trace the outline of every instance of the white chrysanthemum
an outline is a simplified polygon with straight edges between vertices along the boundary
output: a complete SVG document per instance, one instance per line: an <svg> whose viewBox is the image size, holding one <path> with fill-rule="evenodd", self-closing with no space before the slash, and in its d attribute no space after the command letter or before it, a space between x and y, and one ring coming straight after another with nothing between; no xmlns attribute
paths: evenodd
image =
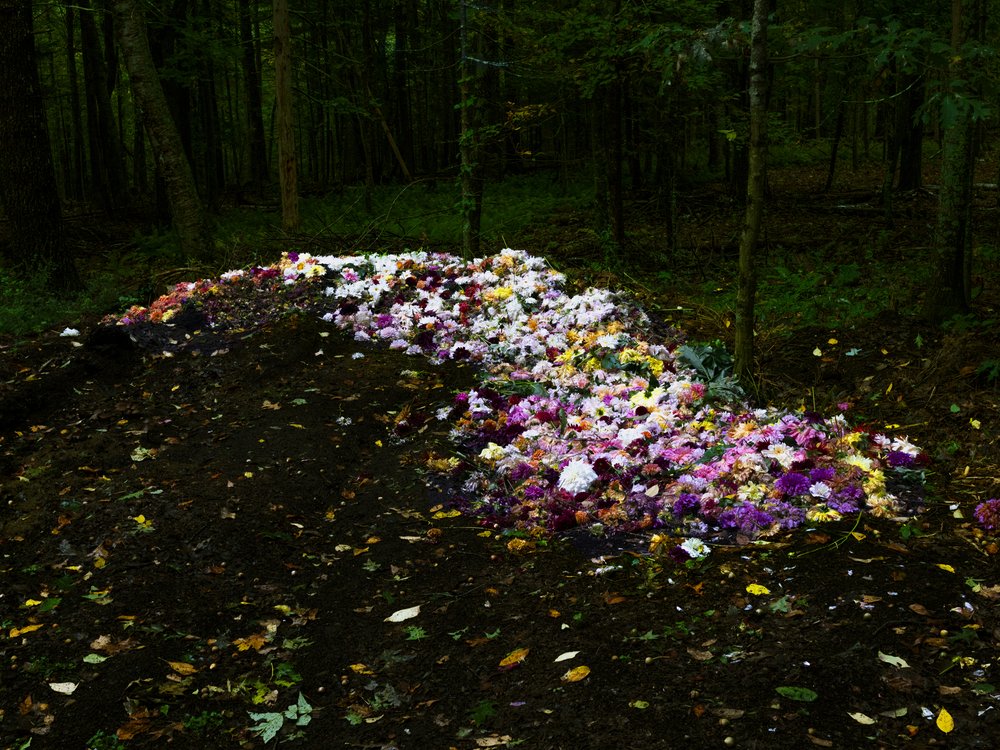
<svg viewBox="0 0 1000 750"><path fill-rule="evenodd" d="M762 451L761 455L769 459L775 460L781 466L786 469L790 469L795 460L795 450L786 444L782 443L773 443L766 450Z"/></svg>
<svg viewBox="0 0 1000 750"><path fill-rule="evenodd" d="M570 462L563 468L558 481L558 487L570 493L575 494L586 491L598 476L591 465L586 461L577 459Z"/></svg>
<svg viewBox="0 0 1000 750"><path fill-rule="evenodd" d="M809 491L810 495L817 498L828 499L832 493L832 488L827 483L820 481L821 482L816 482L811 485Z"/></svg>

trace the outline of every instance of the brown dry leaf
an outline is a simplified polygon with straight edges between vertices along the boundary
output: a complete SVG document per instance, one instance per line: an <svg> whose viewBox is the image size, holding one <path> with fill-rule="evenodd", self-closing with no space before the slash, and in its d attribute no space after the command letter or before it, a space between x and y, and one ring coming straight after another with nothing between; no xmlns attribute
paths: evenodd
<svg viewBox="0 0 1000 750"><path fill-rule="evenodd" d="M184 676L196 673L199 671L195 666L189 663L178 661L167 661L166 663L170 666L173 671Z"/></svg>
<svg viewBox="0 0 1000 750"><path fill-rule="evenodd" d="M710 651L704 650L699 650L692 648L688 648L687 653L694 659L698 661L710 661L714 656Z"/></svg>
<svg viewBox="0 0 1000 750"><path fill-rule="evenodd" d="M614 605L622 603L626 601L626 597L616 594L609 593L605 597L605 604L610 605Z"/></svg>
<svg viewBox="0 0 1000 750"><path fill-rule="evenodd" d="M137 647L136 642L130 638L117 642L113 641L109 635L101 635L90 643L90 648L96 651L101 651L111 656L126 651L131 650Z"/></svg>
<svg viewBox="0 0 1000 750"><path fill-rule="evenodd" d="M823 747L832 747L835 745L832 741L812 735L805 735L809 741L818 746Z"/></svg>
<svg viewBox="0 0 1000 750"><path fill-rule="evenodd" d="M152 721L156 714L147 708L141 708L131 714L128 721L117 729L116 735L119 740L128 741L136 737L149 731L152 725Z"/></svg>
<svg viewBox="0 0 1000 750"><path fill-rule="evenodd" d="M930 616L930 612L927 608L922 605L918 603L913 604L909 605L909 609L919 615L926 616Z"/></svg>
<svg viewBox="0 0 1000 750"><path fill-rule="evenodd" d="M526 647L512 651L499 662L499 668L509 668L517 665L525 659L531 649Z"/></svg>
<svg viewBox="0 0 1000 750"><path fill-rule="evenodd" d="M237 647L239 651L245 651L251 648L258 652L267 642L266 634L262 633L249 636L245 638L240 638L234 639L232 643Z"/></svg>
<svg viewBox="0 0 1000 750"><path fill-rule="evenodd" d="M959 694L962 692L962 688L957 686L950 686L940 685L938 688L939 695L944 696L950 696Z"/></svg>

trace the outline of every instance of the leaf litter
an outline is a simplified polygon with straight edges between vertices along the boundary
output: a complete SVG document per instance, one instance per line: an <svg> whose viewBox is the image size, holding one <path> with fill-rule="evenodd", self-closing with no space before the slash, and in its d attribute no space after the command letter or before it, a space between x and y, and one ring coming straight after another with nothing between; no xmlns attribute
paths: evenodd
<svg viewBox="0 0 1000 750"><path fill-rule="evenodd" d="M673 565L631 554L596 536L549 540L483 535L422 480L421 454L450 457L444 435L429 430L401 439L396 418L414 398L411 360L371 349L361 365L349 357L357 345L311 321L296 319L271 327L264 350L253 336L235 344L207 370L199 356L154 359L139 367L104 367L99 381L81 371L77 394L27 423L4 427L0 449L17 471L1 486L13 503L3 528L2 569L8 593L0 601L7 665L0 731L4 744L82 746L107 737L179 747L261 747L264 735L299 748L385 743L405 735L427 746L539 745L554 734L580 745L604 737L615 746L656 746L673 725L688 736L672 738L687 747L718 747L726 738L783 749L823 743L855 747L862 737L968 737L996 732L995 593L1000 587L981 539L967 526L951 537L901 536L895 524L872 521L862 530L823 526L846 539L840 547L819 550L794 535L764 557L722 546L704 563ZM420 600L420 640L383 626L384 613L405 612ZM586 649L589 666L552 673L558 656ZM928 589L912 560L920 558L952 582ZM452 388L469 387L470 371L455 366L443 375ZM335 371L314 358L319 332L328 358L344 352ZM305 388L313 389L292 423L282 417ZM594 545L604 557L602 576L587 575ZM409 409L432 411L442 387ZM483 700L495 706L494 714L469 719ZM910 668L879 658L903 653ZM141 428L141 454L127 434ZM100 470L81 473L80 455ZM914 528L934 529L933 513ZM267 400L283 409L249 409ZM72 697L50 687L76 685ZM60 600L49 609L24 602ZM523 649L507 670L496 666ZM23 468L50 466L40 475Z"/></svg>

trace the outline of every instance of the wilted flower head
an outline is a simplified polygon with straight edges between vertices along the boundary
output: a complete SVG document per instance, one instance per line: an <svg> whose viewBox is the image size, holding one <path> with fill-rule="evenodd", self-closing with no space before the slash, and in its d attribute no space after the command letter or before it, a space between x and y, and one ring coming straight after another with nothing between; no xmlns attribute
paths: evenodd
<svg viewBox="0 0 1000 750"><path fill-rule="evenodd" d="M992 498L978 505L974 511L974 516L979 523L988 531L995 531L1000 529L1000 499Z"/></svg>

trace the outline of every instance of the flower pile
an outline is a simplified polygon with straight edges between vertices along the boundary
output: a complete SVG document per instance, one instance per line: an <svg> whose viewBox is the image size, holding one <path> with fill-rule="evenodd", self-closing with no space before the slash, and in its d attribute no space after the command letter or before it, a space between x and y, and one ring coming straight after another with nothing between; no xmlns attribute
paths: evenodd
<svg viewBox="0 0 1000 750"><path fill-rule="evenodd" d="M388 255L335 257L286 252L276 266L231 272L216 280L183 284L147 308L132 308L118 321L122 326L169 321L182 307L195 307L210 327L246 328L263 318L263 299L270 300L269 316L290 309L307 309L352 332L358 342L377 342L437 361L468 359L482 364L483 385L458 396L436 416L453 424L452 434L464 458L443 463L452 470L457 505L491 527L552 532L583 525L611 530L657 529L657 545L665 538L688 539L674 549L691 558L708 553L703 540L766 537L805 523L832 520L861 512L889 518L907 510L894 489L921 481L926 456L906 439L850 426L842 414L831 417L713 402L705 385L676 354L681 335L654 341L646 315L610 291L593 289L572 296L564 288L564 277L528 253L506 249L494 256L465 261L450 255L415 252Z"/></svg>

